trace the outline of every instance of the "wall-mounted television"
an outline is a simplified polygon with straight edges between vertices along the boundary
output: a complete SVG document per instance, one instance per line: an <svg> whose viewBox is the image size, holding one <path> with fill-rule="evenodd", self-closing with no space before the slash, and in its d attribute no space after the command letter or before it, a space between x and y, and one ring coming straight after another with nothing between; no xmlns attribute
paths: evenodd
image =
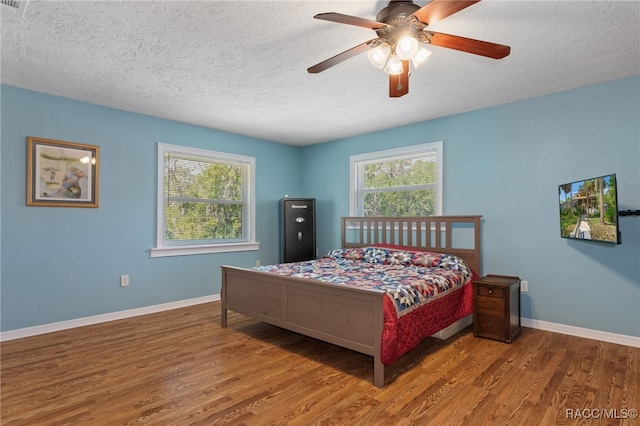
<svg viewBox="0 0 640 426"><path fill-rule="evenodd" d="M615 244L621 244L618 220L617 186L615 174L602 176L558 185L561 232L561 237L572 239L601 242Z"/></svg>

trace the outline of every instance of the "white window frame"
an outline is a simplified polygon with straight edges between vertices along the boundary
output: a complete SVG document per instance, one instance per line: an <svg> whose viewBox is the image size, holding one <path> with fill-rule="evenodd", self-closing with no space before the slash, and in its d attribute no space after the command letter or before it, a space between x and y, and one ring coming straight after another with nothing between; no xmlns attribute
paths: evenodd
<svg viewBox="0 0 640 426"><path fill-rule="evenodd" d="M443 183L443 141L434 142L404 147L350 156L350 216L364 216L363 196L364 198L362 175L359 170L361 165L382 160L393 160L402 159L403 157L419 155L431 151L435 151L436 159L436 215L442 215Z"/></svg>
<svg viewBox="0 0 640 426"><path fill-rule="evenodd" d="M157 190L156 243L156 247L150 250L150 257L158 257L199 254L245 251L259 250L259 244L255 239L256 220L255 207L255 158L251 157L169 144L158 143L157 172ZM173 245L166 242L165 237L164 168L164 161L165 153L173 153L212 160L242 164L249 166L243 190L247 201L244 212L248 214L243 224L243 228L248 227L241 241L213 243L209 242L201 244Z"/></svg>

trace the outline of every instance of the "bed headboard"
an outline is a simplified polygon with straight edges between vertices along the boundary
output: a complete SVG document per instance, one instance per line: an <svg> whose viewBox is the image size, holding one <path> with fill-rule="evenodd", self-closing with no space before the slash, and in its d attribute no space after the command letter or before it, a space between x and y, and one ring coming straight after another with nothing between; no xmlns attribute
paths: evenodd
<svg viewBox="0 0 640 426"><path fill-rule="evenodd" d="M407 217L341 217L341 231L342 247L346 248L367 246L375 244L385 244L402 246L415 250L452 254L462 258L477 274L481 274L481 215L474 216L429 216Z"/></svg>

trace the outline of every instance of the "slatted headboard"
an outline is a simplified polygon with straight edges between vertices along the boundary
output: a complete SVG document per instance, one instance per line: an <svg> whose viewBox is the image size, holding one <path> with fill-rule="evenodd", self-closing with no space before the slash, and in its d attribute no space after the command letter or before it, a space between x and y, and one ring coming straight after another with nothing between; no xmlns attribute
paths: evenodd
<svg viewBox="0 0 640 426"><path fill-rule="evenodd" d="M377 244L399 245L415 250L452 254L462 258L477 274L481 274L481 215L472 216L429 216L407 217L341 217L341 231L342 247L346 248L367 246Z"/></svg>

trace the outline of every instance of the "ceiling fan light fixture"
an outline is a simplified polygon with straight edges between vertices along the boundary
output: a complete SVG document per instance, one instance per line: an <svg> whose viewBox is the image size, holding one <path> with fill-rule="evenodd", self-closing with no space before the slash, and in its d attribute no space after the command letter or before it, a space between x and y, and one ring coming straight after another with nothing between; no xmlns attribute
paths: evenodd
<svg viewBox="0 0 640 426"><path fill-rule="evenodd" d="M429 50L421 46L419 46L417 52L411 59L413 64L416 69L427 61L430 56L431 56L432 52Z"/></svg>
<svg viewBox="0 0 640 426"><path fill-rule="evenodd" d="M390 54L384 69L384 71L391 75L398 75L403 73L403 67L401 59L395 54Z"/></svg>
<svg viewBox="0 0 640 426"><path fill-rule="evenodd" d="M387 60L391 52L390 47L386 44L381 44L376 47L371 49L368 53L368 57L372 64L378 68L383 68L387 62Z"/></svg>
<svg viewBox="0 0 640 426"><path fill-rule="evenodd" d="M417 54L420 46L417 40L413 37L409 35L404 35L397 40L395 51L398 57L402 60L408 60Z"/></svg>

